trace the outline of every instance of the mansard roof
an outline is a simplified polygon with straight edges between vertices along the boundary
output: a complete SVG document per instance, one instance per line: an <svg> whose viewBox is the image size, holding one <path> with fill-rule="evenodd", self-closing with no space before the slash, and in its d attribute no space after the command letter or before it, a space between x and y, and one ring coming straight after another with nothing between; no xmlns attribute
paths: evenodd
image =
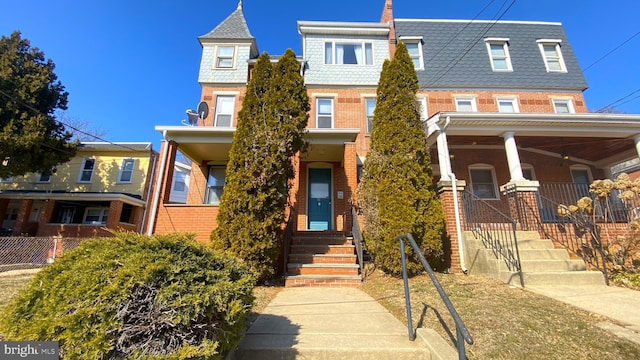
<svg viewBox="0 0 640 360"><path fill-rule="evenodd" d="M587 88L587 83L571 46L561 24L556 22L452 20L395 19L394 23L397 39L421 37L424 63L424 70L417 70L420 85L424 88L433 88L522 89L543 89L582 91ZM513 71L492 71L485 39L498 38L507 40ZM556 39L559 43L567 72L547 72L537 40Z"/></svg>

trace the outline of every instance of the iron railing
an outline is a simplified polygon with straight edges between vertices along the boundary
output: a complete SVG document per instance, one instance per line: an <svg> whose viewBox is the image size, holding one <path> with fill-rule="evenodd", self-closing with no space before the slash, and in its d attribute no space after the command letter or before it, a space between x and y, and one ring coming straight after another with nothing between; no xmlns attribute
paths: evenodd
<svg viewBox="0 0 640 360"><path fill-rule="evenodd" d="M361 276L364 277L364 273L363 268L364 270L363 253L363 239L358 220L357 215L357 211L355 207L351 208L352 223L352 227L351 232L354 240L360 271Z"/></svg>
<svg viewBox="0 0 640 360"><path fill-rule="evenodd" d="M516 221L507 215L501 212L486 201L476 196L466 189L462 194L464 214L465 219L464 224L464 229L473 233L474 237L479 238L485 247L492 250L497 259L503 259L509 271L518 273L520 280L521 286L524 287L524 282L518 245L516 231Z"/></svg>
<svg viewBox="0 0 640 360"><path fill-rule="evenodd" d="M294 230L295 224L294 217L295 219L295 212L294 208L290 206L289 209L289 216L286 223L283 239L283 274L286 275L287 271L288 258Z"/></svg>
<svg viewBox="0 0 640 360"><path fill-rule="evenodd" d="M411 234L406 233L396 237L400 243L400 247L404 285L405 303L406 307L409 338L413 342L416 336L412 323L411 307L406 258L404 243L404 238L408 241L416 254L435 287L453 319L456 327L456 345L459 359L462 360L466 359L465 343L472 345L474 341L468 330L448 296L442 287L434 272L420 250Z"/></svg>
<svg viewBox="0 0 640 360"><path fill-rule="evenodd" d="M585 263L602 272L607 286L609 282L607 272L606 259L601 238L601 227L584 213L575 213L565 210L562 215L558 213L559 207L566 206L544 196L538 194L537 198L538 212L530 204L519 196L517 192L513 192L512 195L516 205L520 219L535 219L536 229L541 236L563 246L568 251L581 258Z"/></svg>

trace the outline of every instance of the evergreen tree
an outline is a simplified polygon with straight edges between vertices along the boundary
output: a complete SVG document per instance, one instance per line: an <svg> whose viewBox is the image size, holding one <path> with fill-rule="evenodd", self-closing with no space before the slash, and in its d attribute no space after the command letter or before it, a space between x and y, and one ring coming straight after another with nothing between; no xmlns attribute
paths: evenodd
<svg viewBox="0 0 640 360"><path fill-rule="evenodd" d="M218 218L218 228L212 232L211 239L215 248L228 250L247 261L260 280L273 275L279 251L290 180L295 176L291 158L304 147L304 131L307 121L309 105L303 81L299 71L300 65L292 51L288 50L273 68L266 52L259 57L251 77L239 116L226 173L227 180L221 200Z"/></svg>
<svg viewBox="0 0 640 360"><path fill-rule="evenodd" d="M44 54L36 48L32 48L29 41L21 38L21 34L16 31L8 37L2 36L0 42L0 178L23 175L30 172L46 173L58 164L69 161L76 154L76 143L71 142L72 134L66 131L64 126L56 121L54 114L56 109L66 110L68 94L53 71L56 65L49 59L45 61Z"/></svg>
<svg viewBox="0 0 640 360"><path fill-rule="evenodd" d="M394 274L401 274L401 263L398 240L394 237L404 233L411 233L425 256L432 261L438 260L442 255L442 240L444 232L444 215L438 198L432 184L432 175L429 152L426 146L426 134L420 119L419 106L416 100L416 93L419 87L415 69L404 44L399 42L393 59L384 62L377 90L377 100L371 137L371 148L364 165L362 180L358 188L358 204L364 213L365 221L364 232L366 244L377 266L387 272ZM409 256L409 271L413 273L420 271L421 267L415 256Z"/></svg>

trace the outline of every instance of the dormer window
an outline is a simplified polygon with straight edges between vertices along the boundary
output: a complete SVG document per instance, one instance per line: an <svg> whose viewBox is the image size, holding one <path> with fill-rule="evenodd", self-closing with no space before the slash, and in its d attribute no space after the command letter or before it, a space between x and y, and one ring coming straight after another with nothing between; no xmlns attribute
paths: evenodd
<svg viewBox="0 0 640 360"><path fill-rule="evenodd" d="M400 39L405 45L408 51L409 55L412 60L415 69L424 69L424 64L422 46L422 37L401 36Z"/></svg>
<svg viewBox="0 0 640 360"><path fill-rule="evenodd" d="M216 68L233 68L234 64L235 46L218 46L216 50L216 54L215 65Z"/></svg>
<svg viewBox="0 0 640 360"><path fill-rule="evenodd" d="M537 41L547 70L549 72L567 72L566 68L561 51L560 44L561 40L541 39Z"/></svg>
<svg viewBox="0 0 640 360"><path fill-rule="evenodd" d="M373 45L369 42L325 42L325 64L336 64L340 65L344 64L361 65L373 65Z"/></svg>
<svg viewBox="0 0 640 360"><path fill-rule="evenodd" d="M509 38L486 38L485 40L491 64L492 69L494 72L505 71L513 71L509 53L508 42Z"/></svg>

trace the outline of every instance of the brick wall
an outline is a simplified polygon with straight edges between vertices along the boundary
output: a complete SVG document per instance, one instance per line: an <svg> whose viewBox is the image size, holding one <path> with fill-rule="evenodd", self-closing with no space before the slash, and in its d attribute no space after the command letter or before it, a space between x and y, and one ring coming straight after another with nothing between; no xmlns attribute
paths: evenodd
<svg viewBox="0 0 640 360"><path fill-rule="evenodd" d="M168 205L162 205L158 211L158 219L154 233L159 234L165 234L175 232L181 232L192 233L196 235L196 240L203 242L208 242L211 231L217 227L218 206L206 205Z"/></svg>

